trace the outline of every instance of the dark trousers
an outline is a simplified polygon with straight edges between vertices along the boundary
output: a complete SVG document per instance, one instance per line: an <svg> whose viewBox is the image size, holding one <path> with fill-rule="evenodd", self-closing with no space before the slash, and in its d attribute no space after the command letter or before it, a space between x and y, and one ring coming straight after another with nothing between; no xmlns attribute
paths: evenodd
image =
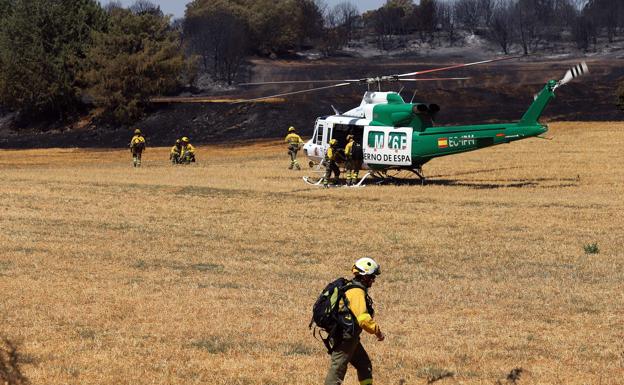
<svg viewBox="0 0 624 385"><path fill-rule="evenodd" d="M335 161L328 161L326 172L324 178L324 184L328 184L332 173L333 173L337 181L339 178L340 174L340 170L338 166Z"/></svg>
<svg viewBox="0 0 624 385"><path fill-rule="evenodd" d="M350 337L343 340L334 350L331 355L331 363L325 381L325 385L341 385L346 374L348 364L351 364L357 371L358 379L361 384L365 385L372 384L372 365L368 355L361 343L359 337Z"/></svg>

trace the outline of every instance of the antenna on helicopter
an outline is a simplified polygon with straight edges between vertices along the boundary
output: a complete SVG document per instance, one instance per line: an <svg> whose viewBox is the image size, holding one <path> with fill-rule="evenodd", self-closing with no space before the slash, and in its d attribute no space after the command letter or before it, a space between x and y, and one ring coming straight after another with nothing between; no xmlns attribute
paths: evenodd
<svg viewBox="0 0 624 385"><path fill-rule="evenodd" d="M335 114L336 115L340 115L340 113L338 109L336 109L332 104L331 107L333 110Z"/></svg>
<svg viewBox="0 0 624 385"><path fill-rule="evenodd" d="M588 73L589 71L587 64L584 61L572 67L567 71L562 79L553 87L553 92L557 88L564 85L568 83L575 78L582 76Z"/></svg>

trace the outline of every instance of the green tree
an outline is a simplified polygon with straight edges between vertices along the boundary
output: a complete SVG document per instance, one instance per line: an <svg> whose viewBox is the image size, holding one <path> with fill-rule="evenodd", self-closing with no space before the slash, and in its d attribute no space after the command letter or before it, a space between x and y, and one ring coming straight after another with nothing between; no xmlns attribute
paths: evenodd
<svg viewBox="0 0 624 385"><path fill-rule="evenodd" d="M0 16L2 20L0 27L0 103L8 107L26 114L43 114L65 118L68 112L74 111L80 104L80 84L77 76L84 68L84 56L92 42L91 35L92 31L101 30L105 24L106 16L96 0L0 0Z"/></svg>
<svg viewBox="0 0 624 385"><path fill-rule="evenodd" d="M179 46L179 33L172 29L169 23L169 18L153 12L134 13L126 9L115 8L111 10L107 32L96 33L93 46L88 53L89 70L85 72L83 77L87 85L86 94L94 101L95 105L104 108L104 115L116 122L129 124L141 117L150 97L174 91L181 85L184 72L188 67Z"/></svg>

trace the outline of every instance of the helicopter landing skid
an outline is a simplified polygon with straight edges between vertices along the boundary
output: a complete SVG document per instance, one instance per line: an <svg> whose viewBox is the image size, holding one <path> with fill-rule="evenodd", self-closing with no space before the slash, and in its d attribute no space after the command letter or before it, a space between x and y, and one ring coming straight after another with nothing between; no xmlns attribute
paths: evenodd
<svg viewBox="0 0 624 385"><path fill-rule="evenodd" d="M311 178L307 176L302 177L302 178L304 182L310 185L317 186L321 186L323 180L324 179L320 178L316 181L315 181Z"/></svg>
<svg viewBox="0 0 624 385"><path fill-rule="evenodd" d="M373 174L372 172L368 172L360 179L358 183L352 185L330 184L326 186L329 187L346 187L351 188L358 187L362 187L366 186L363 183L367 178ZM324 187L323 183L323 178L319 178L316 182L313 178L306 176L302 177L302 178L304 182L310 185L318 187Z"/></svg>

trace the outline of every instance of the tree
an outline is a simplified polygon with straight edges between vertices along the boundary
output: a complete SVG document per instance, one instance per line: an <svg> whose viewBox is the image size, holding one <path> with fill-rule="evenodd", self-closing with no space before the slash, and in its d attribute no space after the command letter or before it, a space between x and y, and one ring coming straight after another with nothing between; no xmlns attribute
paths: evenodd
<svg viewBox="0 0 624 385"><path fill-rule="evenodd" d="M509 47L513 38L513 8L510 3L503 1L499 1L494 7L493 12L488 27L488 37L499 45L505 54L509 54Z"/></svg>
<svg viewBox="0 0 624 385"><path fill-rule="evenodd" d="M345 40L348 41L353 38L354 31L360 18L360 14L358 8L351 2L347 1L343 1L334 7L333 12L336 17L335 24L343 29L345 34Z"/></svg>
<svg viewBox="0 0 624 385"><path fill-rule="evenodd" d="M429 41L429 42L433 41L434 32L438 23L436 0L421 0L419 6L414 8L416 27L419 32L420 39L422 42Z"/></svg>
<svg viewBox="0 0 624 385"><path fill-rule="evenodd" d="M579 15L576 19L572 28L572 37L578 49L581 49L587 52L593 40L595 42L596 30L595 26L592 21L588 16L584 15Z"/></svg>
<svg viewBox="0 0 624 385"><path fill-rule="evenodd" d="M92 33L104 29L106 16L96 0L16 0L2 3L4 17L0 26L0 104L21 112L24 116L31 115L57 117L62 119L81 106L79 73L85 69L84 57L92 42Z"/></svg>
<svg viewBox="0 0 624 385"><path fill-rule="evenodd" d="M375 34L377 38L378 46L381 50L386 50L391 48L390 44L392 35L403 33L403 28L402 21L406 15L404 9L400 7L389 6L385 6L376 10L365 13L363 17L365 23Z"/></svg>
<svg viewBox="0 0 624 385"><path fill-rule="evenodd" d="M455 43L456 39L457 22L455 13L454 8L451 4L444 2L438 2L436 12L439 22L442 31L446 33L448 42L451 46Z"/></svg>
<svg viewBox="0 0 624 385"><path fill-rule="evenodd" d="M136 0L134 4L129 8L132 13L139 15L146 14L150 14L161 17L164 15L159 6L155 4L148 0Z"/></svg>
<svg viewBox="0 0 624 385"><path fill-rule="evenodd" d="M120 123L131 123L141 116L150 97L174 91L181 84L183 71L188 67L179 48L179 35L171 29L168 18L150 12L137 14L125 9L114 9L110 15L106 32L99 32L95 34L93 47L89 51L87 57L89 68L83 75L87 88L85 92L94 102L96 106L104 108L104 116Z"/></svg>
<svg viewBox="0 0 624 385"><path fill-rule="evenodd" d="M248 52L249 43L248 36L249 27L240 11L220 4L212 7L202 8L200 12L191 12L184 22L183 29L191 52L201 57L204 70L208 71L215 79L224 80L231 84L235 78Z"/></svg>
<svg viewBox="0 0 624 385"><path fill-rule="evenodd" d="M479 0L459 0L454 4L455 10L455 14L459 23L466 29L472 33L474 33L479 25L481 15L480 13Z"/></svg>

